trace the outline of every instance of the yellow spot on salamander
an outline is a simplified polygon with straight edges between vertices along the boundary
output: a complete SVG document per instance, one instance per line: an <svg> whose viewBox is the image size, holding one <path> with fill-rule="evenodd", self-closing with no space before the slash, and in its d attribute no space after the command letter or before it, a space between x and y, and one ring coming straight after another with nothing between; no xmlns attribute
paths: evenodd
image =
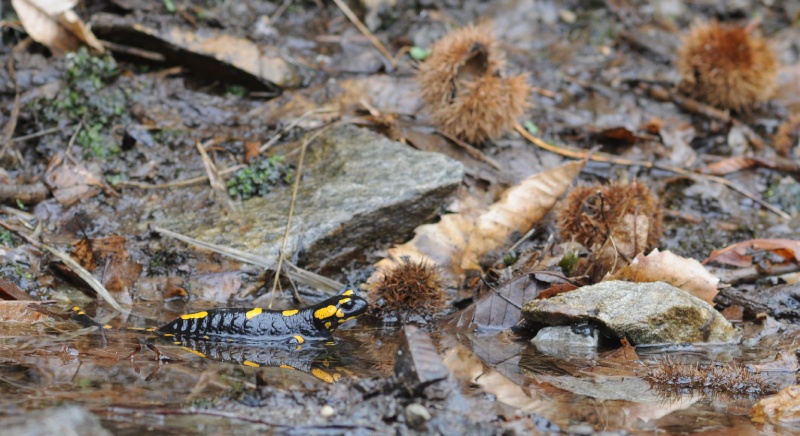
<svg viewBox="0 0 800 436"><path fill-rule="evenodd" d="M311 371L312 375L323 381L327 382L328 383L332 383L334 382L334 378L328 373L322 370L317 368L313 368Z"/></svg>
<svg viewBox="0 0 800 436"><path fill-rule="evenodd" d="M167 333L162 336L166 337L174 337L174 334L168 333Z"/></svg>
<svg viewBox="0 0 800 436"><path fill-rule="evenodd" d="M105 325L104 324L103 329L111 329L114 327L110 325Z"/></svg>
<svg viewBox="0 0 800 436"><path fill-rule="evenodd" d="M296 309L291 309L293 310L284 310L282 313L283 316L291 316L296 314L300 311Z"/></svg>
<svg viewBox="0 0 800 436"><path fill-rule="evenodd" d="M355 316L351 317L350 317L340 321L340 323L345 323L356 318Z"/></svg>
<svg viewBox="0 0 800 436"><path fill-rule="evenodd" d="M302 336L298 335L294 335L293 337L297 342L298 344L302 344L306 341L305 340Z"/></svg>
<svg viewBox="0 0 800 436"><path fill-rule="evenodd" d="M142 331L146 330L142 327L129 327L126 329L130 330L135 331Z"/></svg>
<svg viewBox="0 0 800 436"><path fill-rule="evenodd" d="M289 365L285 364L281 364L280 367L280 368L284 369L295 370L297 369Z"/></svg>
<svg viewBox="0 0 800 436"><path fill-rule="evenodd" d="M205 335L204 334L203 339L210 339L209 336Z"/></svg>
<svg viewBox="0 0 800 436"><path fill-rule="evenodd" d="M149 332L154 332L158 329L155 327L150 327L152 328L147 328L146 331Z"/></svg>
<svg viewBox="0 0 800 436"><path fill-rule="evenodd" d="M244 360L242 363L243 365L251 367L256 367L256 368L260 367L260 365L256 363L252 362L248 360Z"/></svg>
<svg viewBox="0 0 800 436"><path fill-rule="evenodd" d="M205 358L207 356L201 352L198 351L188 347L180 347L182 348L186 351L190 352L198 356Z"/></svg>
<svg viewBox="0 0 800 436"><path fill-rule="evenodd" d="M328 322L325 322L325 328L329 330L330 329L331 329L332 324L329 320Z"/></svg>
<svg viewBox="0 0 800 436"><path fill-rule="evenodd" d="M262 313L262 309L257 307L245 313L247 319L250 319Z"/></svg>
<svg viewBox="0 0 800 436"><path fill-rule="evenodd" d="M340 309L339 308L336 312L337 319L338 318L343 318L345 316L344 312Z"/></svg>
<svg viewBox="0 0 800 436"><path fill-rule="evenodd" d="M72 310L77 312L81 311L80 307L76 306L75 305L72 309Z"/></svg>
<svg viewBox="0 0 800 436"><path fill-rule="evenodd" d="M341 374L337 373L334 373L333 376L334 381L338 381L341 377Z"/></svg>
<svg viewBox="0 0 800 436"><path fill-rule="evenodd" d="M200 319L204 318L208 316L208 312L206 311L200 311L202 312L198 312L190 314L181 315L180 318L184 320L193 319Z"/></svg>
<svg viewBox="0 0 800 436"><path fill-rule="evenodd" d="M322 308L318 309L314 312L314 318L322 320L328 318L334 315L337 311L337 306L330 305Z"/></svg>
<svg viewBox="0 0 800 436"><path fill-rule="evenodd" d="M345 296L351 296L355 294L356 293L352 290L347 290L340 295Z"/></svg>
<svg viewBox="0 0 800 436"><path fill-rule="evenodd" d="M351 298L346 298L339 300L339 304L341 305L346 304L346 303L351 301Z"/></svg>

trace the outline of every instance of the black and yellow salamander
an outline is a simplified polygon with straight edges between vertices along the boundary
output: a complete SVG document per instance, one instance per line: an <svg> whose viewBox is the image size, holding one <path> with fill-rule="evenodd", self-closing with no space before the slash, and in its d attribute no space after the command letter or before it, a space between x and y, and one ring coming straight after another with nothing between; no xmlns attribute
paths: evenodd
<svg viewBox="0 0 800 436"><path fill-rule="evenodd" d="M189 338L213 341L242 342L277 342L302 344L308 341L320 341L329 340L336 329L341 325L364 313L367 309L367 301L359 296L352 289L314 305L300 309L278 310L231 308L213 309L182 315L171 322L159 328L139 329L162 336L176 339ZM72 318L86 325L98 325L104 328L111 328L100 325L89 318L81 309L76 307Z"/></svg>

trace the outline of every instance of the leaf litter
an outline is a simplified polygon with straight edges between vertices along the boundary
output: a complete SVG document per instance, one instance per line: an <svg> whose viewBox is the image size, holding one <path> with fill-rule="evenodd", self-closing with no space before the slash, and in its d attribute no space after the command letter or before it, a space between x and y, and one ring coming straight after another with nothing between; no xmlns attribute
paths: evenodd
<svg viewBox="0 0 800 436"><path fill-rule="evenodd" d="M606 145L605 151L617 153L609 159L600 153L591 155L625 166L612 168L597 166L599 161L590 158L580 179L605 182L627 173L635 180L645 172L643 184L652 182L647 169L659 168L659 163L652 165L651 156L666 160L695 181L705 179L697 174L705 168L716 174L725 175L730 184L754 192L764 192L764 183L773 186L775 172L792 172L791 168L767 153L770 145L758 137L769 138L769 128L734 129L745 138L737 146L753 146L754 156L726 156L725 141L732 141L725 124L730 121L745 127L753 122L747 113L720 113L668 92L664 103L659 106L647 99L657 94L637 87L626 88L626 80L633 75L633 83L641 82L650 71L657 71L659 81L670 56L661 57L657 68L641 60L647 56L615 43L614 39L594 39L598 35L614 35L620 26L634 30L629 38L639 38L642 23L650 16L629 5L616 4L600 10L558 10L548 6L536 20L525 20L525 32L520 33L516 25L525 15L512 8L498 8L493 13L500 23L498 34L508 52L508 64L516 65L523 50L541 50L543 43L549 53L523 62L531 74L531 82L542 87L531 113L539 134L555 142L575 142L576 137L590 145ZM472 149L452 145L456 141L446 140L440 148L453 147L448 151L468 166L465 186L477 192L462 195L455 213L444 214L437 223L418 227L412 240L387 250L388 255L378 263L378 271L408 259L429 262L441 269L451 297L455 291L476 300L467 311L455 315L461 321L456 334L469 336L474 325L504 330L517 324L520 304L532 298L565 292L585 278L568 277L562 273L574 258L579 261L593 251L591 246L564 248L565 241L552 241L554 218L548 212L574 182L576 175L555 178L559 187L542 192L517 184L530 174L542 176L529 168L538 165L545 168L550 155L527 158L532 163L516 164L514 159L532 154L517 136L506 135L493 144L476 144ZM690 257L692 240L702 239L703 257L710 251L743 239L741 246L710 255L708 261L743 268L797 263L795 243L771 217L758 216L747 222L751 207L732 206L713 195L674 204L667 214L669 231L659 246L664 251L641 250L646 244L645 220L633 213L619 220L622 231L633 236L628 242L614 237L608 253L613 256L612 277L643 281L665 281L713 302L718 280ZM600 367L590 362L557 362L540 355L520 356L519 348L502 358L501 345L475 346L479 341L520 341L517 337L503 333L472 340L459 339L480 358L467 358L463 349L457 353L473 365L465 372L484 389L505 399L508 404L554 414L539 398L556 398L566 406L572 399L555 379L545 382L536 373L520 376L521 367L561 368L570 374L587 374L615 361L622 373L597 371L598 378L590 383L603 383L603 377L624 374L627 364L635 367L634 358L617 361L609 355L602 355ZM376 84L357 89L359 80L374 80L373 76L349 79L347 108L339 114L364 125L379 125L393 136L426 148L428 138L440 135L411 133L422 131L418 121L425 122L424 117L412 118L417 102L396 96L413 96L414 92L391 93L395 86L391 80L375 80ZM199 126L193 132L228 132L241 138L241 131L228 127L240 123L253 131L263 133L262 124L271 126L289 122L291 112L298 116L324 101L319 96L337 87L328 83L303 96L293 91L279 104L251 105L242 116L231 116L221 123L209 123L182 112L186 125L179 118L174 126ZM661 429L684 430L688 427L669 423L686 417L695 406L690 402L676 402L655 410L632 411L627 418L638 417ZM642 429L620 419L617 410L605 417L594 414L582 402L571 410L567 406L555 413L566 430L570 421L564 417L580 417L577 421L594 425L595 429L608 425ZM98 191L100 176L94 175L95 182L81 186L76 193L61 197L67 207L86 202L106 201ZM783 124L782 144L779 149L781 155L791 154L796 131L789 116L780 122L771 112L766 123ZM601 59L604 71L592 76L581 68L571 70L566 79L564 71L552 67L580 59L591 72L594 59ZM646 120L652 114L662 120L662 126L637 130L636 126L612 120L622 115L634 119ZM149 113L155 125L165 126L171 110L154 104ZM701 218L694 234L673 233L686 217ZM173 167L165 165L143 173L149 178L171 180ZM661 23L658 31L673 38L677 27L688 28L683 19ZM304 50L295 60L299 64L315 64L309 60L327 62L326 55ZM575 40L560 44L563 40L554 29L560 26L576 30L594 29L590 32L574 33ZM197 26L196 9L179 8L178 19ZM775 356L765 356L762 349L744 348L744 359L760 359L767 362ZM619 104L619 93L642 92L636 105ZM588 152L570 147L549 148L557 153L572 153L572 157L583 158ZM259 28L261 37L270 34L272 25L282 25L263 20L253 26ZM680 184L661 186L657 180L651 187L661 196ZM234 149L223 143L214 153L215 162ZM673 53L655 42L645 45L655 53ZM110 262L127 259L121 251L109 250ZM399 55L390 62L402 72L409 71ZM319 125L322 118L314 118L297 125L307 128ZM696 353L708 356L711 361L720 357L713 351L695 349ZM124 287L133 285L139 273L129 272ZM481 381L478 362L492 367ZM755 280L762 280L769 268L756 270ZM226 17L223 9L217 9L218 15L224 29ZM779 99L791 103L793 96L788 92ZM201 291L205 299L215 299L213 292ZM773 347L789 349L796 346L788 342ZM237 288L239 282L235 280L221 288ZM346 65L346 59L337 58L333 65ZM81 170L71 176L78 179L87 174ZM180 31L184 37L202 33L197 32ZM685 192L678 188L676 196L685 200ZM186 51L202 54L203 50L189 47ZM214 44L231 40L217 36ZM196 99L191 103L203 109L203 103ZM498 202L474 200L498 197ZM225 290L219 298L225 300L231 294ZM677 106L689 111L689 115L676 111ZM762 241L776 241L783 235L782 241L771 245ZM329 34L316 41L332 41ZM269 123L259 116L269 112ZM605 33L593 26L607 26ZM61 188L64 184L56 183L51 189ZM191 137L188 144L202 141ZM619 73L625 78L609 79ZM796 337L791 330L783 336ZM288 102L295 101L295 113ZM707 119L703 122L694 122L701 116ZM640 377L634 370L628 377ZM101 172L91 172L106 175L107 165ZM184 381L191 383L195 378L187 377ZM767 14L767 20L775 20L774 16ZM604 19L594 19L599 12ZM341 56L334 49L332 57ZM569 130L579 125L577 133ZM129 242L139 247L133 237ZM507 194L499 195L512 185ZM771 348L766 342L759 347ZM768 335L762 341L772 340Z"/></svg>

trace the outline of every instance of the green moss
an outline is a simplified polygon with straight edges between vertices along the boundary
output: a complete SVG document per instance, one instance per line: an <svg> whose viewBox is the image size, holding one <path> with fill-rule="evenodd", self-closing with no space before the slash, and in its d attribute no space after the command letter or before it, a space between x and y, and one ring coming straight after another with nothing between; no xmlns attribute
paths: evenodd
<svg viewBox="0 0 800 436"><path fill-rule="evenodd" d="M268 158L255 159L247 168L240 169L227 183L228 194L234 197L239 197L245 200L255 196L264 196L270 192L276 186L280 184L289 184L293 177L294 173L292 169L284 160L283 156L272 156Z"/></svg>
<svg viewBox="0 0 800 436"><path fill-rule="evenodd" d="M579 256L577 252L573 251L565 254L559 264L562 270L565 275L570 276L572 273L579 260Z"/></svg>
<svg viewBox="0 0 800 436"><path fill-rule="evenodd" d="M34 113L43 113L46 121L55 124L61 124L65 118L74 126L81 126L75 141L84 151L85 155L103 159L117 154L120 150L110 131L112 126L124 121L128 98L120 89L108 86L119 76L118 66L111 56L93 56L84 47L75 52L67 54L64 78L65 86L51 105L37 100L29 103L27 109Z"/></svg>
<svg viewBox="0 0 800 436"><path fill-rule="evenodd" d="M0 230L0 245L3 245L9 247L15 247L16 245L13 233L7 230L3 229L4 230Z"/></svg>

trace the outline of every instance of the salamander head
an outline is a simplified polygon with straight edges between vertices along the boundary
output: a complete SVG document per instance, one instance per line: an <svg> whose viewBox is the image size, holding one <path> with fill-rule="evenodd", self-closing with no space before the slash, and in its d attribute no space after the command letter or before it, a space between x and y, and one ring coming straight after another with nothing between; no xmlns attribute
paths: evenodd
<svg viewBox="0 0 800 436"><path fill-rule="evenodd" d="M367 310L368 304L366 300L356 295L355 291L348 290L343 293L335 297L329 299L316 306L313 312L314 321L320 330L332 333L342 324L353 319L362 314Z"/></svg>

